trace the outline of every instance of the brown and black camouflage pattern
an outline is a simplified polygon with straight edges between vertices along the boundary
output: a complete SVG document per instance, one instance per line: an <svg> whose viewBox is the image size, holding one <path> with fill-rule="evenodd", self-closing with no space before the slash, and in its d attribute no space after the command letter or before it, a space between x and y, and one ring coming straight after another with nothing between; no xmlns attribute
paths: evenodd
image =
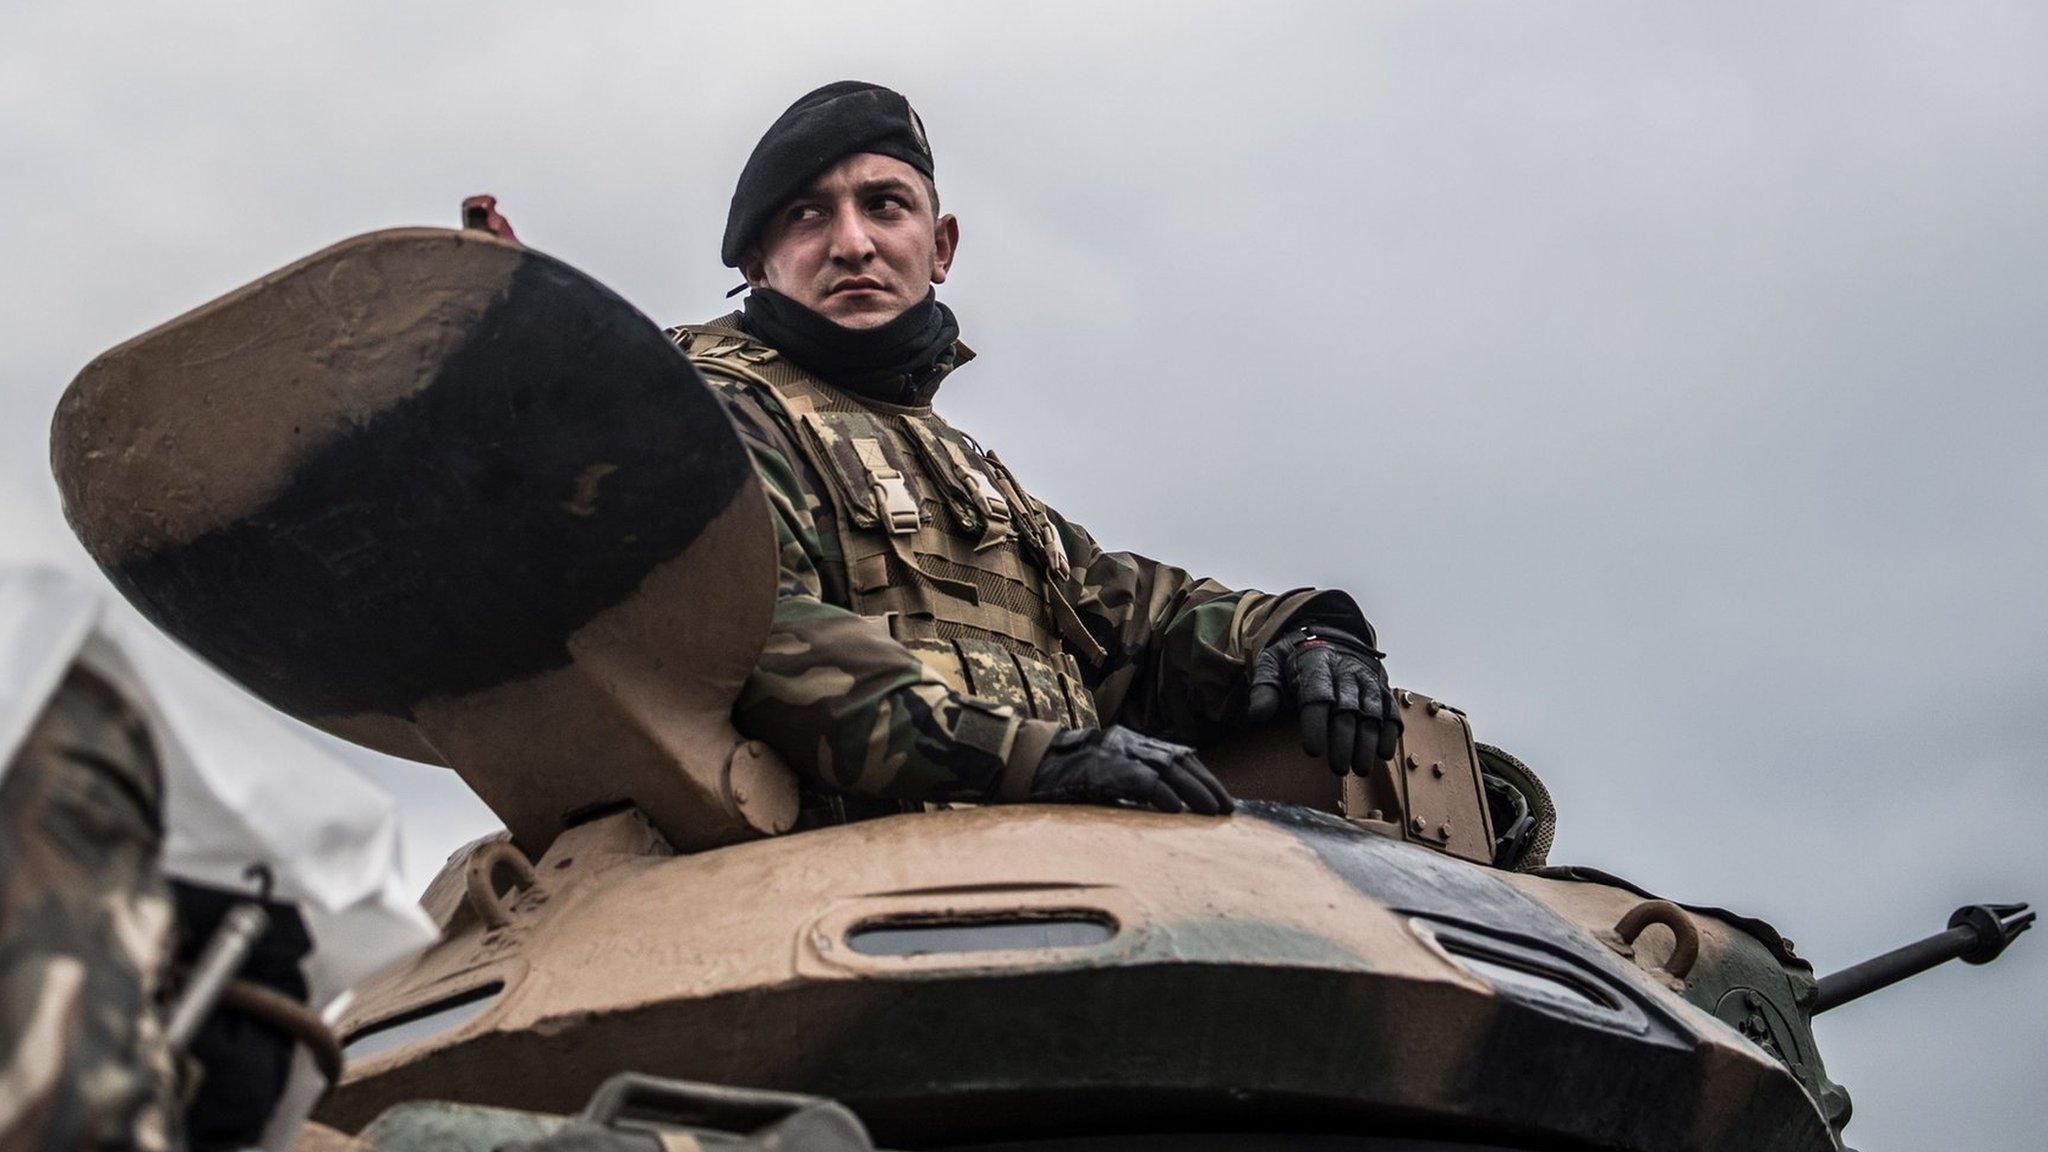
<svg viewBox="0 0 2048 1152"><path fill-rule="evenodd" d="M172 904L158 865L162 836L162 775L143 721L107 683L76 668L63 681L0 780L0 1151L115 1149L163 1152L177 1141L177 1099L173 1060L161 1036L156 990L171 946Z"/></svg>
<svg viewBox="0 0 2048 1152"><path fill-rule="evenodd" d="M659 328L611 291L551 257L480 231L410 228L361 235L309 256L100 355L67 388L52 424L52 464L73 530L116 586L154 622L277 708L380 751L453 767L535 852L577 811L632 800L679 845L713 844L787 828L796 817L796 779L755 750L741 756L729 705L757 658L773 605L774 537L758 482L723 410ZM603 748L604 771L564 770Z"/></svg>
<svg viewBox="0 0 2048 1152"><path fill-rule="evenodd" d="M569 831L535 864L536 884L507 898L504 923L487 926L463 891L460 855L426 897L446 936L410 968L365 989L341 1026L353 1045L349 1075L322 1108L322 1121L352 1133L392 1105L425 1098L573 1114L604 1078L623 1071L827 1096L851 1106L884 1145L918 1147L1110 1133L1324 1133L1466 1141L1491 1148L1596 1148L1659 1152L1830 1152L1840 1145L1810 1084L1826 1085L1796 1000L1809 974L1736 921L1695 909L1701 957L1682 981L1665 974L1673 938L1652 927L1626 952L1604 934L1643 897L1612 883L1504 873L1359 828L1329 813L1254 801L1224 819L1071 806L1002 806L897 815L677 857L630 812ZM1076 923L1103 925L1095 937L980 947L939 941L892 951L859 942L867 931ZM1798 1023L1779 1038L1802 1046L1796 1067L1717 1010L1740 987ZM1501 965L1549 974L1537 994L1453 958L1475 948ZM410 1017L414 1031L378 1052L380 1027Z"/></svg>

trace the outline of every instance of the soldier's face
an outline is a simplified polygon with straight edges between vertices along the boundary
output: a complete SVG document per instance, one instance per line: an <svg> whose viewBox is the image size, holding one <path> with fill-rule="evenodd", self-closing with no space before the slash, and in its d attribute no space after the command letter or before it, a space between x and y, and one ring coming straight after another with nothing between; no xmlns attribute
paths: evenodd
<svg viewBox="0 0 2048 1152"><path fill-rule="evenodd" d="M925 298L932 284L944 282L958 241L958 225L953 215L938 216L923 175L904 162L874 153L851 154L824 173L803 193L782 207L764 228L756 251L741 263L750 286L771 288L844 326L863 330L885 324Z"/></svg>

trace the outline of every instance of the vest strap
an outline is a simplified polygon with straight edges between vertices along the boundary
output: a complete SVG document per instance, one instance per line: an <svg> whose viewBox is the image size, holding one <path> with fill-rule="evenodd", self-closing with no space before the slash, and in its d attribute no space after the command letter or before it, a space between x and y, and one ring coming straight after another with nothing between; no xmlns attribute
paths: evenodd
<svg viewBox="0 0 2048 1152"><path fill-rule="evenodd" d="M1062 637L1067 644L1079 650L1091 665L1100 665L1108 655L1107 650L1088 630L1064 592L1048 584L1047 599Z"/></svg>

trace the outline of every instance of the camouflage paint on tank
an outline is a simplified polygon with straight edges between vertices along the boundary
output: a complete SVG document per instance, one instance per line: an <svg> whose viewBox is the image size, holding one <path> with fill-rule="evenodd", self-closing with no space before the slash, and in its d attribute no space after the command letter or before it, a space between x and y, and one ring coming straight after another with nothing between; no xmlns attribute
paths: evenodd
<svg viewBox="0 0 2048 1152"><path fill-rule="evenodd" d="M537 866L537 887L511 899L511 923L488 933L451 884L428 897L450 934L414 967L365 992L342 1026L358 1034L481 985L503 985L481 1017L357 1064L322 1111L327 1122L352 1130L398 1100L423 1097L568 1111L615 1069L826 1095L852 1106L884 1142L923 1143L1158 1125L1220 1130L1232 1125L1472 1136L1648 1149L1830 1149L1836 1145L1822 1116L1787 1066L1599 939L1594 928L1503 874L1360 829L1328 813L1255 803L1228 820L1049 805L909 814L678 858L629 813L570 831ZM1116 926L1099 944L903 955L867 954L849 941L880 926L1057 922L1081 917ZM1496 983L1452 956L1471 943L1536 960L1595 997L1574 1009Z"/></svg>
<svg viewBox="0 0 2048 1152"><path fill-rule="evenodd" d="M759 755L736 761L729 703L753 667L774 607L775 534L758 479L721 406L658 327L609 290L554 259L485 233L420 228L365 234L310 256L102 354L65 391L52 428L52 462L74 531L113 581L148 617L269 702L332 732L390 753L454 767L535 852L577 811L634 798L677 844L702 846L788 828L796 815L795 779ZM607 773L564 770L605 748Z"/></svg>

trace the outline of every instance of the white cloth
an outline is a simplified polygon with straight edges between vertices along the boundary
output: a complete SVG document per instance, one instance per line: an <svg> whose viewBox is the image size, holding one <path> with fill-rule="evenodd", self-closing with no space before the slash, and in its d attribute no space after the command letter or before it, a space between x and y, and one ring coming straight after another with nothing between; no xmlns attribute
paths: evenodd
<svg viewBox="0 0 2048 1152"><path fill-rule="evenodd" d="M325 1009L354 984L419 950L433 939L436 930L403 885L396 808L390 797L333 754L300 735L290 721L173 644L109 591L52 567L0 568L0 773L12 757L68 669L79 661L120 689L148 723L164 771L166 840L162 867L172 877L253 894L247 870L260 863L275 880L271 898L296 904L314 945L303 966L314 1007ZM303 1051L280 1118L305 1112L290 1105L318 1089Z"/></svg>

